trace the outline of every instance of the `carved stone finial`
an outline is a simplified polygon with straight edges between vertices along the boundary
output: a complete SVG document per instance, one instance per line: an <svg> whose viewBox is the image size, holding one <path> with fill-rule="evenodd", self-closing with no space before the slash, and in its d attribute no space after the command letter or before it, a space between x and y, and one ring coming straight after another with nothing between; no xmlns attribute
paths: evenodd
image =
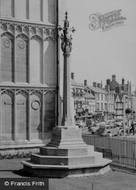
<svg viewBox="0 0 136 190"><path fill-rule="evenodd" d="M68 12L66 10L65 15L65 20L69 19L68 18Z"/></svg>
<svg viewBox="0 0 136 190"><path fill-rule="evenodd" d="M68 15L67 11L65 14L64 27L67 28L69 27Z"/></svg>
<svg viewBox="0 0 136 190"><path fill-rule="evenodd" d="M61 31L62 30L63 32L60 37L61 39L61 48L64 53L65 54L69 55L72 49L72 34L71 36L70 31L74 32L76 30L72 27L73 28L69 28L68 14L66 11L65 16L64 25L63 29L62 27L60 27L57 29Z"/></svg>

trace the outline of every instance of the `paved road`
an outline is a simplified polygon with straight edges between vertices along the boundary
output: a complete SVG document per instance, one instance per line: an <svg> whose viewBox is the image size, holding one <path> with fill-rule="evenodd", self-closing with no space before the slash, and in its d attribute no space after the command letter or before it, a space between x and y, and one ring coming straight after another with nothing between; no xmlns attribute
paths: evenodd
<svg viewBox="0 0 136 190"><path fill-rule="evenodd" d="M117 171L110 171L104 175L100 176L86 177L71 178L55 179L49 179L49 190L136 190L136 175L125 173ZM0 160L0 178L20 178L28 177L27 181L28 179L29 181L29 176L25 176L22 172L23 167L21 163L20 165L20 161L25 159L3 159L5 160ZM26 178L25 179L26 182Z"/></svg>

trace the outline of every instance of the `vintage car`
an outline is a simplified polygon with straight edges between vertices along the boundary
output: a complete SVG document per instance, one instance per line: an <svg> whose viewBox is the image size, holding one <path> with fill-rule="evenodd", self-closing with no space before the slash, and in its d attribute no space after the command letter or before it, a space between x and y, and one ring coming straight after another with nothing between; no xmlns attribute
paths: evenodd
<svg viewBox="0 0 136 190"><path fill-rule="evenodd" d="M95 123L89 128L89 132L91 132L91 134L96 134L101 125L104 125L106 123L104 122L97 122L99 123Z"/></svg>
<svg viewBox="0 0 136 190"><path fill-rule="evenodd" d="M115 136L120 135L120 127L117 127L115 124L111 125L107 124L105 125L101 125L98 130L97 133L98 135L103 136Z"/></svg>

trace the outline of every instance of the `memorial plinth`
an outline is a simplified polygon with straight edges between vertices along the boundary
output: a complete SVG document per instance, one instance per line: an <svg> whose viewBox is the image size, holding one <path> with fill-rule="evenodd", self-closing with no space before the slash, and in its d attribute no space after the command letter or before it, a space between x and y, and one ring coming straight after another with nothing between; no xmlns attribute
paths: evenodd
<svg viewBox="0 0 136 190"><path fill-rule="evenodd" d="M71 86L70 69L70 65L69 58L72 47L72 43L71 42L72 38L68 31L74 31L74 29L69 29L69 23L67 19L67 12L64 23L64 28L60 28L63 30L63 35L61 36L62 42L61 47L63 52L64 58L64 72L63 95L63 111L62 126L58 126L53 129L52 138L50 142L44 147L40 147L40 152L37 154L32 154L30 161L21 161L24 166L24 171L28 172L32 176L43 177L54 178L58 178L80 176L86 176L102 174L110 170L109 164L111 160L102 158L102 153L94 152L94 146L87 145L82 138L82 129L74 125L74 118L71 105Z"/></svg>
<svg viewBox="0 0 136 190"><path fill-rule="evenodd" d="M32 176L40 177L57 178L69 177L86 176L103 174L108 171L110 170L109 163L112 161L108 159L103 159L102 154L94 151L94 146L87 145L83 140L82 137L82 129L81 129L76 126L65 127L59 126L54 128L53 133L53 137L49 144L44 147L40 147L40 153L38 154L32 154L31 159L30 161L21 161L24 166L24 171L26 171Z"/></svg>

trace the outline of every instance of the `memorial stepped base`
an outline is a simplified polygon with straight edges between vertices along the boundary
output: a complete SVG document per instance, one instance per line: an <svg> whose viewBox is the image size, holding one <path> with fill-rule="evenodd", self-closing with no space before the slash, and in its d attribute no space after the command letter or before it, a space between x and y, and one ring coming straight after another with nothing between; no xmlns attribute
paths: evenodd
<svg viewBox="0 0 136 190"><path fill-rule="evenodd" d="M94 151L94 147L86 144L85 143L82 138L82 131L78 127L74 126L66 128L67 127L56 127L53 131L53 137L50 143L44 147L41 147L39 153L31 155L31 160L27 161L23 161L21 162L24 166L24 170L32 176L42 177L55 178L71 177L96 175L103 174L108 171L110 170L109 163L112 161L108 159L103 159L102 154ZM77 145L79 141L79 146L77 146Z"/></svg>

